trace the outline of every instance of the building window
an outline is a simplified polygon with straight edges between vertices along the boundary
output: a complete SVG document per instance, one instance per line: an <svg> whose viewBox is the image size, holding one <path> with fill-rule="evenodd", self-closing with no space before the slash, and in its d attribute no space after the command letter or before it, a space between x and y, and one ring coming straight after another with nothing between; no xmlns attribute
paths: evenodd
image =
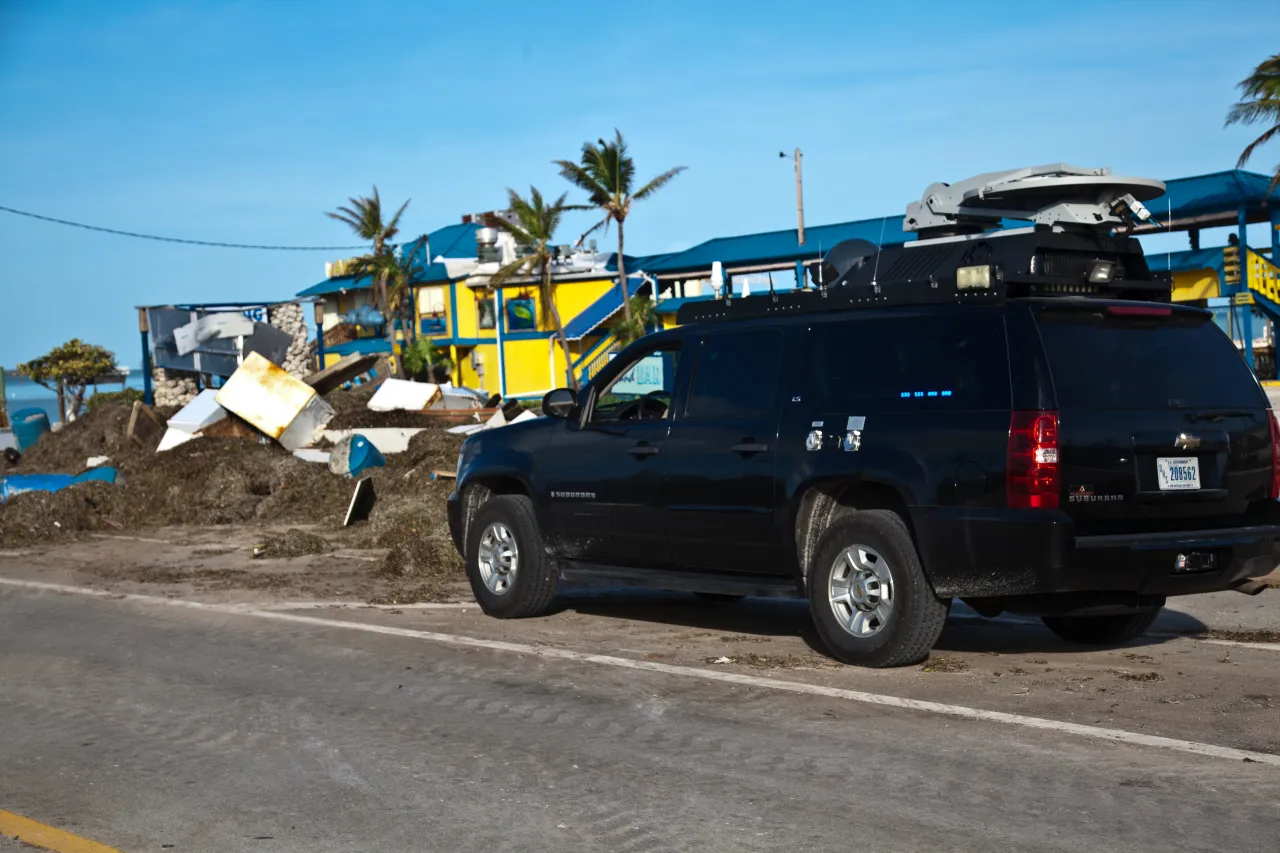
<svg viewBox="0 0 1280 853"><path fill-rule="evenodd" d="M492 297L477 300L477 325L480 330L492 330L496 328L496 312L495 299Z"/></svg>

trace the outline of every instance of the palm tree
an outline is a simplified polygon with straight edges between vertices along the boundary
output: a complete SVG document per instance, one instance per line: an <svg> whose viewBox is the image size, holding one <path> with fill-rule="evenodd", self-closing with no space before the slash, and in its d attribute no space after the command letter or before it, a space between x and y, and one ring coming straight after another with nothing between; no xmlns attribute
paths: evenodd
<svg viewBox="0 0 1280 853"><path fill-rule="evenodd" d="M398 223L410 200L406 200L389 220L384 222L380 197L375 184L369 197L360 196L349 198L349 206L341 206L334 212L325 212L327 216L348 225L357 236L372 243L372 253L357 259L353 266L357 270L367 267L369 258L379 258L388 254L387 243L398 234ZM390 322L393 313L392 304L388 299L387 279L374 277L378 284L375 302L387 320L386 334L394 353L394 332Z"/></svg>
<svg viewBox="0 0 1280 853"><path fill-rule="evenodd" d="M539 190L531 185L529 198L525 199L512 189L508 189L508 208L516 215L517 223L495 217L494 224L511 234L519 245L528 247L531 252L501 267L491 278L491 285L498 286L515 277L537 271L539 283L539 300L544 310L544 318L549 319L564 355L566 366L571 368L572 362L568 343L555 299L556 285L552 278L551 266L553 255L552 242L564 211L583 208L565 204L567 192L548 205ZM577 391L578 383L570 368L569 383ZM496 322L503 322L500 316Z"/></svg>
<svg viewBox="0 0 1280 853"><path fill-rule="evenodd" d="M622 288L624 319L629 322L631 318L630 295L628 291L624 254L624 223L630 212L632 201L645 200L687 167L680 166L664 172L633 192L635 166L620 131L616 129L613 141L599 139L596 143L584 142L579 163L566 160L553 161L560 167L562 176L588 194L590 205L605 214L602 220L582 235L579 243L595 230L608 227L609 222L616 222L618 235L618 273Z"/></svg>
<svg viewBox="0 0 1280 853"><path fill-rule="evenodd" d="M352 272L357 275L368 275L377 285L382 296L384 317L386 322L387 337L394 349L394 329L397 322L406 332L406 345L414 336L412 303L413 293L412 288L422 272L417 256L418 250L428 242L425 235L412 242L401 247L401 252L386 251L361 256L352 260Z"/></svg>
<svg viewBox="0 0 1280 853"><path fill-rule="evenodd" d="M1276 54L1261 62L1250 76L1237 85L1245 99L1233 105L1228 114L1225 125L1262 123L1270 126L1242 151L1236 168L1242 168L1257 148L1270 140L1280 132L1280 54ZM1280 181L1280 164L1275 170L1268 192L1274 191Z"/></svg>
<svg viewBox="0 0 1280 853"><path fill-rule="evenodd" d="M631 297L630 316L617 318L609 327L610 331L620 344L624 347L648 334L657 321L657 316L656 306L652 300L640 295Z"/></svg>

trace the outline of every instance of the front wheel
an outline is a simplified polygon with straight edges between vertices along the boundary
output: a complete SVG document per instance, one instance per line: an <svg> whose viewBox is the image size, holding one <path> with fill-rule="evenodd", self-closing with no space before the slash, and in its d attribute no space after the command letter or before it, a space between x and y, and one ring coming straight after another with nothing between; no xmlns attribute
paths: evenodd
<svg viewBox="0 0 1280 853"><path fill-rule="evenodd" d="M555 594L558 574L554 561L546 551L530 499L522 495L504 495L492 498L480 507L468 528L466 555L466 572L475 598L485 614L499 618L521 618L539 615L547 610Z"/></svg>
<svg viewBox="0 0 1280 853"><path fill-rule="evenodd" d="M1041 619L1047 627L1061 638L1070 642L1091 645L1117 645L1125 643L1145 634L1159 615L1159 608L1132 613L1097 616L1046 616Z"/></svg>
<svg viewBox="0 0 1280 853"><path fill-rule="evenodd" d="M943 629L948 606L937 598L926 578L909 531L901 517L887 510L859 511L834 523L820 538L807 582L810 606L817 631L833 656L845 663L870 667L895 667L924 660Z"/></svg>

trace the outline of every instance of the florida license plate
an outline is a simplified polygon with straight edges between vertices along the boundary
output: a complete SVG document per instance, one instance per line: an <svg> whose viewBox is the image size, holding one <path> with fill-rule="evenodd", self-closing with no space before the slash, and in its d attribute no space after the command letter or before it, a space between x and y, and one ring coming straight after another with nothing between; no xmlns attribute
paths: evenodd
<svg viewBox="0 0 1280 853"><path fill-rule="evenodd" d="M1198 458L1192 457L1185 458L1157 458L1157 466L1159 489L1163 491L1186 490L1197 490L1201 488Z"/></svg>

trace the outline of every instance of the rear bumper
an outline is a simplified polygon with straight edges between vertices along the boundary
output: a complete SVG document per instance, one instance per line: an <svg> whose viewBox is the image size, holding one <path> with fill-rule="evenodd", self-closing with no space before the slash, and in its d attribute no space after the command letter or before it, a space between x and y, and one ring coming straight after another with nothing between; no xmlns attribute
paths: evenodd
<svg viewBox="0 0 1280 853"><path fill-rule="evenodd" d="M1235 528L1126 535L1076 536L1073 521L1064 513L1031 510L928 508L913 514L926 571L940 597L993 598L1073 592L1120 592L1151 596L1172 596L1224 590L1243 579L1267 574L1280 564L1280 524L1265 524ZM1192 572L1174 571L1179 554L1211 555L1213 568Z"/></svg>

